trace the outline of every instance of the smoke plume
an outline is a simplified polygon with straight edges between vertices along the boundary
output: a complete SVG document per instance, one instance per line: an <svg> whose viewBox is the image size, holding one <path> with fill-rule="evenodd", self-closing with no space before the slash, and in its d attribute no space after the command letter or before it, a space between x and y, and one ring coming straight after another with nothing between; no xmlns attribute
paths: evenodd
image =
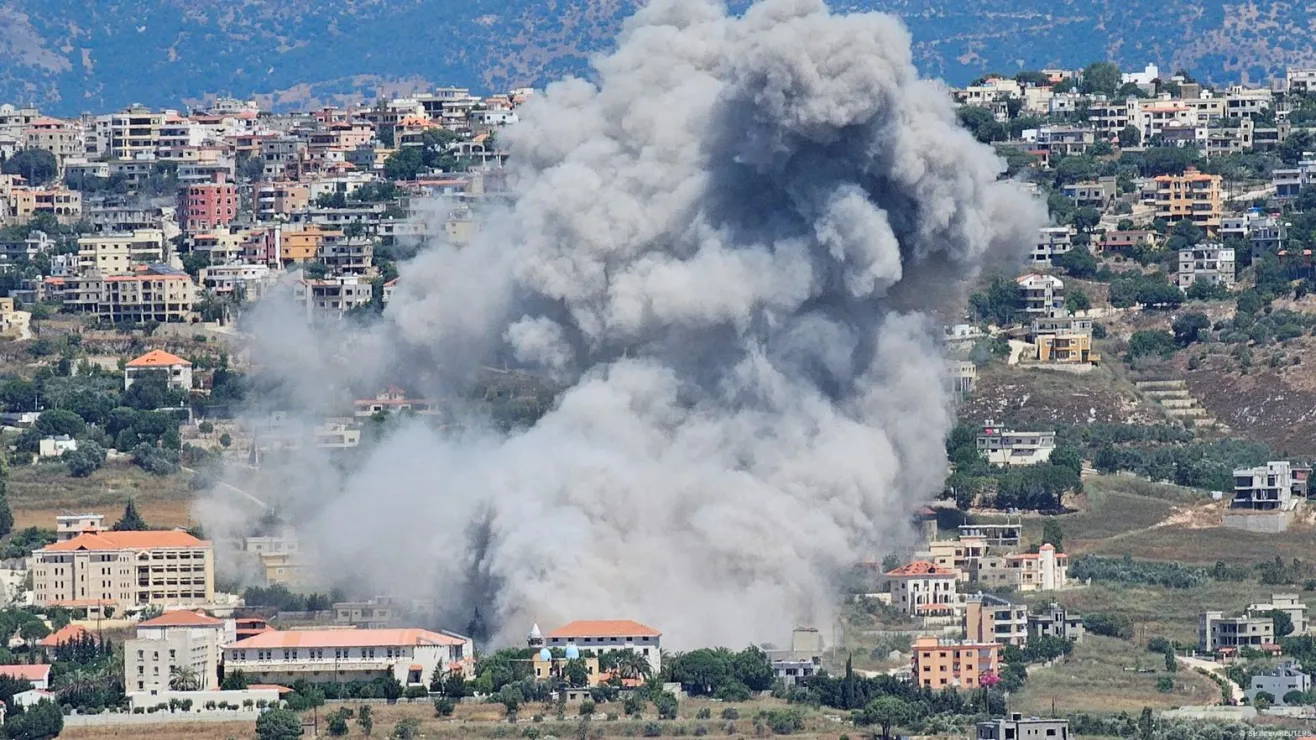
<svg viewBox="0 0 1316 740"><path fill-rule="evenodd" d="M463 248L436 241L403 266L397 291L378 325L357 335L303 330L275 304L263 307L253 357L298 389L289 401L313 417L341 404L350 389L404 381L449 398L485 363L527 369L562 385L554 407L530 428L507 433L472 423L438 431L420 423L404 425L348 472L309 454L285 458L279 490L263 492L283 503L329 573L370 591L435 598L463 620L482 602L504 641L519 640L534 619L548 627L573 619L631 618L661 628L675 647L781 639L797 623L827 624L835 599L830 579L837 570L907 540L910 510L939 490L945 474L944 438L953 422L945 365L931 316L988 263L1017 260L1043 218L1039 206L1014 184L999 179L1004 163L959 127L945 87L917 76L905 28L882 13L833 15L820 0L763 0L738 17L708 0L655 0L626 23L614 52L595 59L593 78L557 81L520 109L521 123L498 135L510 149L511 204Z"/></svg>

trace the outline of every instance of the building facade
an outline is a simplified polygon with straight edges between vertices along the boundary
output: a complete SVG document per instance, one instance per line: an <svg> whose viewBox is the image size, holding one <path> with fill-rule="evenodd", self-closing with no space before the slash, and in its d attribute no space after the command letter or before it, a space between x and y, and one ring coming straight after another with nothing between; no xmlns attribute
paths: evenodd
<svg viewBox="0 0 1316 740"><path fill-rule="evenodd" d="M1072 614L1067 610L1057 604L1051 604L1046 610L1039 613L1030 613L1027 619L1027 631L1029 637L1055 637L1069 640L1075 642L1081 641L1085 634L1085 626L1083 620L1080 616Z"/></svg>
<svg viewBox="0 0 1316 740"><path fill-rule="evenodd" d="M427 684L437 668L472 675L474 648L470 638L446 632L442 633L419 629L309 629L264 632L224 647L225 671L240 670L255 682L289 685L300 679L313 683L364 681L392 677L407 686Z"/></svg>
<svg viewBox="0 0 1316 740"><path fill-rule="evenodd" d="M1014 603L1002 598L988 594L969 594L965 600L963 624L965 637L970 641L980 643L996 642L1005 645L1025 646L1029 636L1028 625L1029 613L1026 605Z"/></svg>
<svg viewBox="0 0 1316 740"><path fill-rule="evenodd" d="M1065 305L1065 290L1063 281L1053 276L1035 273L1031 273L1015 278L1025 312L1031 315L1051 315L1057 311L1063 310Z"/></svg>
<svg viewBox="0 0 1316 740"><path fill-rule="evenodd" d="M934 637L923 636L916 639L912 646L911 668L914 682L920 686L934 689L951 688L975 688L982 685L983 676L994 676L999 674L1001 644L994 642L983 642L939 640Z"/></svg>
<svg viewBox="0 0 1316 740"><path fill-rule="evenodd" d="M1055 447L1055 431L1024 432L1005 429L989 421L984 426L976 441L978 451L991 464L1007 466L1018 465L1033 465L1048 461L1051 453Z"/></svg>
<svg viewBox="0 0 1316 740"><path fill-rule="evenodd" d="M124 642L125 690L130 691L157 693L172 690L212 691L219 688L222 647L237 640L233 620L220 620L195 611L179 610L137 624L136 638Z"/></svg>
<svg viewBox="0 0 1316 740"><path fill-rule="evenodd" d="M212 182L188 185L182 189L179 213L181 227L190 232L215 228L228 225L236 219L238 208L238 199L236 186L222 173L217 173Z"/></svg>
<svg viewBox="0 0 1316 740"><path fill-rule="evenodd" d="M564 648L569 644L598 653L627 650L637 653L648 659L653 674L657 675L661 668L661 632L654 628L629 620L583 620L572 622L542 635L543 645L549 648ZM531 634L538 629L536 625Z"/></svg>
<svg viewBox="0 0 1316 740"><path fill-rule="evenodd" d="M957 571L943 568L926 561L915 561L886 573L892 606L911 616L951 615L956 610L958 601L957 590L959 575Z"/></svg>
<svg viewBox="0 0 1316 740"><path fill-rule="evenodd" d="M200 607L214 600L214 565L212 544L182 531L85 531L77 536L36 550L32 556L33 599L37 605L76 605L86 607L98 605L117 607L119 612L149 606L169 607Z"/></svg>
<svg viewBox="0 0 1316 740"><path fill-rule="evenodd" d="M1183 175L1162 175L1153 179L1156 187L1154 204L1156 217L1171 223L1187 220L1213 235L1220 229L1222 213L1221 200L1221 176L1202 173L1190 166Z"/></svg>
<svg viewBox="0 0 1316 740"><path fill-rule="evenodd" d="M977 740L1069 740L1069 728L1067 719L1026 717L1019 713L1013 713L1008 720L1004 718L977 723L976 730Z"/></svg>
<svg viewBox="0 0 1316 740"><path fill-rule="evenodd" d="M1207 243L1179 250L1178 255L1178 270L1176 276L1176 284L1185 291L1198 281L1222 285L1227 288L1232 289L1235 283L1236 256L1234 250L1219 244Z"/></svg>
<svg viewBox="0 0 1316 740"><path fill-rule="evenodd" d="M1245 647L1257 648L1274 643L1274 623L1272 617L1224 617L1222 611L1205 611L1199 616L1198 635L1198 650L1205 653L1214 653L1223 648L1236 648Z"/></svg>
<svg viewBox="0 0 1316 740"><path fill-rule="evenodd" d="M125 366L125 390L131 387L135 381L147 377L159 377L164 379L167 386L177 390L188 391L192 390L192 364L187 360L157 348L128 362Z"/></svg>

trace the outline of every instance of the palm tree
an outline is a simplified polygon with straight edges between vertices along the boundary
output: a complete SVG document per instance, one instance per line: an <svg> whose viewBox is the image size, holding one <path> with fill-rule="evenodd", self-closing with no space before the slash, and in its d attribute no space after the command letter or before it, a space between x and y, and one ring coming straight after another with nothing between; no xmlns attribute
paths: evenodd
<svg viewBox="0 0 1316 740"><path fill-rule="evenodd" d="M169 685L171 690L180 691L193 691L198 690L200 685L198 673L195 669L189 666L171 666L170 671L170 678Z"/></svg>
<svg viewBox="0 0 1316 740"><path fill-rule="evenodd" d="M617 669L621 677L625 679L646 679L650 676L652 668L648 658L633 650L618 651L616 659Z"/></svg>

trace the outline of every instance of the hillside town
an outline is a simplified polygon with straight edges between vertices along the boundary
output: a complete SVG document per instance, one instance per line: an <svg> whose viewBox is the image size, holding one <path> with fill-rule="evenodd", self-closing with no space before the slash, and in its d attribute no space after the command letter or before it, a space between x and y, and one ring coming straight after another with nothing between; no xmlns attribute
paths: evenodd
<svg viewBox="0 0 1316 740"><path fill-rule="evenodd" d="M42 738L116 728L184 738L203 721L261 737L371 736L377 721L395 737L734 736L1033 738L1246 736L1264 722L1297 734L1316 716L1316 636L1306 603L1316 597L1316 564L1310 561L1312 435L1276 432L1296 402L1265 404L1256 433L1208 391L1223 374L1248 389L1263 370L1299 376L1316 320L1316 69L1295 69L1263 86L1208 87L1186 70L1125 72L1103 61L1081 70L1047 69L986 77L950 92L965 130L998 153L1003 171L1045 202L1048 219L1015 263L980 278L965 304L940 316L948 386L960 403L942 494L908 513L908 542L885 543L843 574L839 602L769 644L684 645L606 603L554 623L503 624L371 584L342 584L293 516L243 488L295 452L348 468L404 421L439 430L459 426L457 397L432 397L399 379L324 392L318 417L297 420L252 400L276 394L243 342L252 321L291 321L331 337L378 317L407 280L399 265L436 240L461 250L510 197L502 132L538 94L528 87L482 97L455 86L348 107L275 114L245 100L218 97L196 110L129 109L59 119L22 105L0 105L0 397L6 447L0 503L0 718L8 737ZM509 368L485 368L463 396L505 427L532 424L555 402L553 384ZM246 531L207 533L189 507L216 489L253 511ZM257 306L276 300L296 309L271 320Z"/></svg>

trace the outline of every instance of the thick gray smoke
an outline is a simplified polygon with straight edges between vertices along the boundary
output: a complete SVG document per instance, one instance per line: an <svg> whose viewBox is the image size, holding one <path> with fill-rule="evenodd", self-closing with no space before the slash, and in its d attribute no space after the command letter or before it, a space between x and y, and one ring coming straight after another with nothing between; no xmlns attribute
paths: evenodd
<svg viewBox="0 0 1316 740"><path fill-rule="evenodd" d="M434 392L450 391L482 362L513 363L564 385L555 407L532 428L505 435L469 425L460 433L407 425L348 475L297 457L282 493L303 503L294 523L314 542L327 572L381 592L433 597L459 607L487 598L504 639L518 639L534 620L550 626L572 619L628 618L655 625L677 646L779 639L796 623L827 624L834 601L831 574L906 539L908 513L940 487L946 468L943 440L953 421L944 363L929 316L987 263L1017 259L1042 221L1041 209L1014 184L997 179L1004 164L957 125L946 89L914 71L908 34L894 18L880 14L832 15L820 0L763 0L738 18L706 0L656 0L628 22L614 53L595 60L595 82L571 79L556 83L521 109L522 123L500 135L510 145L514 204L463 249L434 243L408 264L380 327L360 336L316 336L291 330L296 321L266 320L257 353L270 368L299 379L304 407L319 411L353 382L426 377Z"/></svg>

